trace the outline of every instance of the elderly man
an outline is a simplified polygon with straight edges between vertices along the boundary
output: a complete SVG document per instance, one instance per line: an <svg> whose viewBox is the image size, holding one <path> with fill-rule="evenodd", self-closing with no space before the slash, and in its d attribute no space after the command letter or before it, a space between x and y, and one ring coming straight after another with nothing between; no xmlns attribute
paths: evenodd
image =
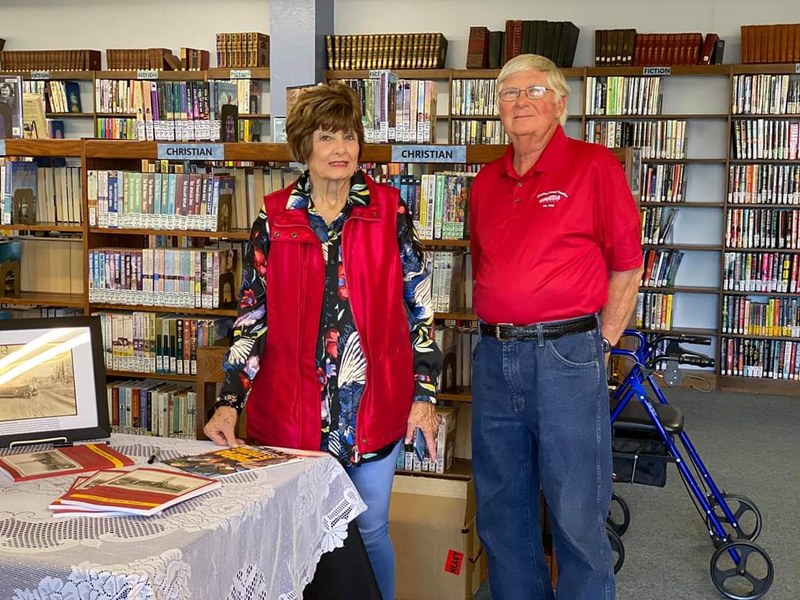
<svg viewBox="0 0 800 600"><path fill-rule="evenodd" d="M478 532L489 558L490 582L493 600L554 599L541 545L538 500L542 489L550 512L559 569L558 600L607 600L615 597L615 584L605 524L611 496L612 467L608 400L605 366L609 350L619 339L635 303L642 263L638 212L618 160L604 147L567 138L563 130L569 90L563 75L548 58L523 54L506 63L497 80L499 113L511 143L504 156L482 168L471 189L470 233L474 283L474 309L480 321L480 339L473 361L473 468L478 504Z"/></svg>

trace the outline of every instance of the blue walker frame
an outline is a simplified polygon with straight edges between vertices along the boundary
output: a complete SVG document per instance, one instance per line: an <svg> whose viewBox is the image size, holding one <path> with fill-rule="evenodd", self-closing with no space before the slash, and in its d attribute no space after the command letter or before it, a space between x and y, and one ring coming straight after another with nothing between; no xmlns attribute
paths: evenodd
<svg viewBox="0 0 800 600"><path fill-rule="evenodd" d="M611 396L612 408L610 419L612 427L630 401L638 401L647 413L654 429L667 449L669 458L664 459L675 463L684 482L705 515L709 535L717 551L712 559L712 578L719 591L730 598L760 598L772 584L773 572L771 561L764 551L750 542L760 533L760 512L758 518L759 525L751 537L737 538L736 533L729 533L723 524L723 518L734 532L741 532L739 522L684 429L674 433L667 431L662 423L649 393L654 395L658 404L670 405L655 379L656 370L647 365L658 353L658 343L649 343L642 332L630 329L624 331L622 338L634 338L638 344L635 349L612 348L610 355L630 359L631 369ZM736 575L745 570L746 554L753 550L760 552L765 558L768 565L768 575L763 579L754 578L765 589L751 595L741 596L726 592L716 580L714 564L720 552L726 551L735 565ZM713 359L699 355L690 355L685 362L707 366L713 366ZM698 478L692 473L675 440L676 434L698 474ZM681 362L677 357L665 356L663 360ZM665 332L666 339L676 339L680 336ZM718 507L722 512L722 518L714 511ZM724 571L721 575L733 575L732 571ZM685 343L698 343L686 338ZM752 578L747 578L752 584L757 587ZM744 556L740 549L745 550Z"/></svg>

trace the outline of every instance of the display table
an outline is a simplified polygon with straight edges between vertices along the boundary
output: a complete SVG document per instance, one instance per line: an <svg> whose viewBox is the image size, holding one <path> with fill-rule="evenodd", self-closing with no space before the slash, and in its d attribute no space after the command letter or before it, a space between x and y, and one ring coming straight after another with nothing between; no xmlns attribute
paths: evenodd
<svg viewBox="0 0 800 600"><path fill-rule="evenodd" d="M339 463L327 455L264 470L241 473L224 478L222 488L183 503L153 517L92 518L86 517L55 519L46 506L67 489L75 476L42 479L18 484L0 482L0 598L18 600L227 599L300 600L322 554L344 545L349 522L367 508ZM213 443L117 434L112 436L112 446L142 464L157 450L163 459L213 449Z"/></svg>

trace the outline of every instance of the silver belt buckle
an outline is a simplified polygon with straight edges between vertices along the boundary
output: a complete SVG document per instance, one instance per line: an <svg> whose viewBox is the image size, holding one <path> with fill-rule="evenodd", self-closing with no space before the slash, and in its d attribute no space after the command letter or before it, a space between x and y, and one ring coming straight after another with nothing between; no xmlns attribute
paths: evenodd
<svg viewBox="0 0 800 600"><path fill-rule="evenodd" d="M500 328L503 326L513 326L513 324L511 323L498 323L494 325L496 329L495 332L495 337L497 341L504 341L501 337L501 333Z"/></svg>

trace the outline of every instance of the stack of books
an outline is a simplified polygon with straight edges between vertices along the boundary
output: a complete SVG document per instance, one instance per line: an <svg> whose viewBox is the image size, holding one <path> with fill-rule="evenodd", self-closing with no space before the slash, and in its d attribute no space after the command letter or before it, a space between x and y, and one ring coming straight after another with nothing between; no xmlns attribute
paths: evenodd
<svg viewBox="0 0 800 600"><path fill-rule="evenodd" d="M164 469L145 467L140 467L128 471L117 469L100 471L91 476L78 478L67 492L51 503L49 507L54 517L69 517L80 516L99 517L136 515L141 516L151 516L184 501L212 491L220 487L220 482L210 478Z"/></svg>

